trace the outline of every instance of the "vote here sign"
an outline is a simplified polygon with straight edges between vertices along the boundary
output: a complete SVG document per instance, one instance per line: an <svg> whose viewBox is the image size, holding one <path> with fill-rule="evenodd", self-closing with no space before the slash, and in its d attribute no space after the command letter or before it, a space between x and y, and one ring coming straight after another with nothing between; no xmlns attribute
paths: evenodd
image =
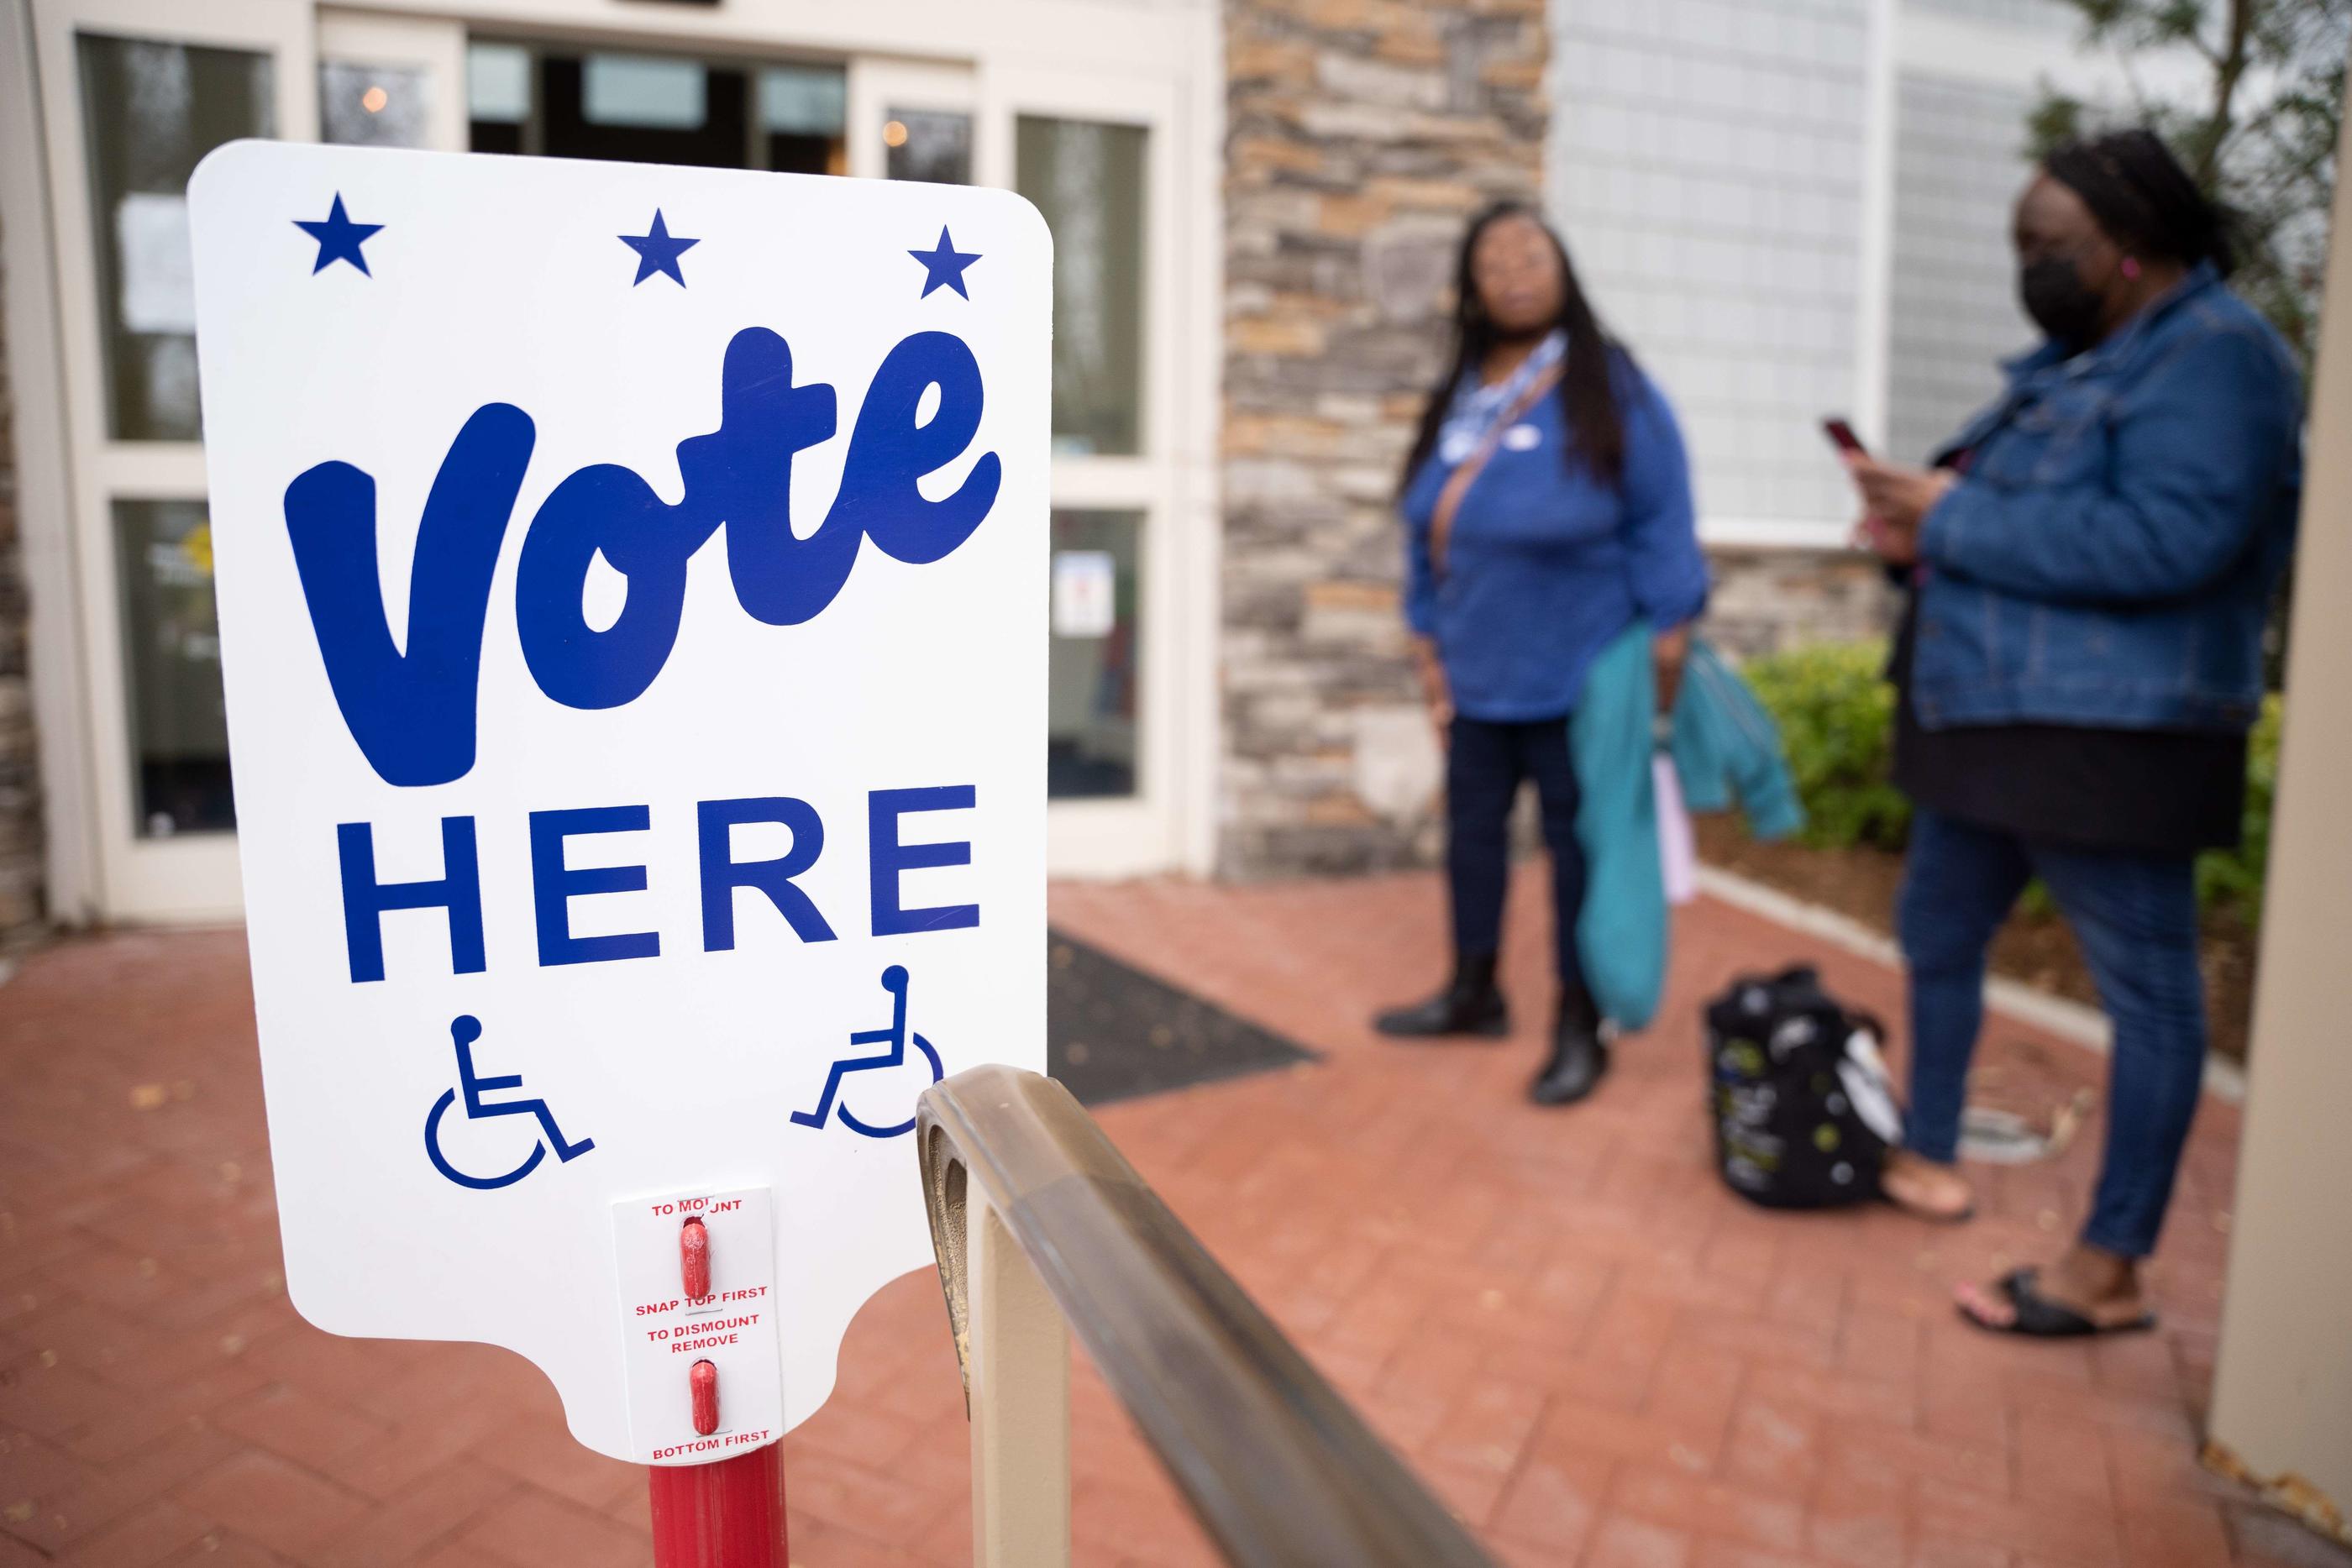
<svg viewBox="0 0 2352 1568"><path fill-rule="evenodd" d="M553 1378L579 1439L614 1457L677 1461L779 1435L825 1400L844 1326L877 1287L930 1256L911 1133L917 1095L941 1075L987 1061L1042 1069L1050 242L1034 209L1004 192L746 172L243 142L213 153L190 185L212 534L259 1040L291 1299L311 1322L342 1334L482 1340L519 1351ZM688 1415L688 1366L717 1365L724 1416ZM708 1251L701 1281L679 1288L680 1240Z"/></svg>

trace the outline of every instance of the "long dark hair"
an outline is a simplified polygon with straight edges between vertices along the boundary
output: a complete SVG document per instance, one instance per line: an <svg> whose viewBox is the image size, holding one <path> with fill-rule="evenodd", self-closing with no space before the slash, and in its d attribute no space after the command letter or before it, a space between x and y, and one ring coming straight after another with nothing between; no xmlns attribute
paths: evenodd
<svg viewBox="0 0 2352 1568"><path fill-rule="evenodd" d="M1497 339L1473 277L1472 257L1481 235L1494 223L1515 215L1537 224L1549 240L1559 260L1563 286L1560 316L1547 326L1564 329L1567 344L1559 393L1568 433L1565 459L1571 468L1582 465L1612 487L1620 483L1624 461L1624 428L1617 396L1616 381L1633 367L1629 353L1605 334L1582 290L1560 237L1534 210L1521 203L1502 201L1476 214L1464 235L1456 260L1453 350L1444 371L1432 388L1399 481L1400 494L1433 450L1453 394L1465 374L1481 365Z"/></svg>
<svg viewBox="0 0 2352 1568"><path fill-rule="evenodd" d="M2133 129L2068 141L2053 149L2042 162L2050 176L2074 191L2109 237L2126 249L2190 266L2210 261L2225 278L2235 269L2234 219L2230 211L2206 195L2161 140L2147 129Z"/></svg>

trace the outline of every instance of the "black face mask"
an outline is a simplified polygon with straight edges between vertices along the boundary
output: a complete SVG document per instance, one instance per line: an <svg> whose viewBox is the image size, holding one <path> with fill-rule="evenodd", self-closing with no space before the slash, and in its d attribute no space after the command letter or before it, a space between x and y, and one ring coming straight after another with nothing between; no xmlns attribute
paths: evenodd
<svg viewBox="0 0 2352 1568"><path fill-rule="evenodd" d="M2026 264L2020 271L2019 293L2023 310L2050 339L2077 350L2089 345L2095 337L2103 312L2103 298L2084 283L2072 257L2042 257Z"/></svg>

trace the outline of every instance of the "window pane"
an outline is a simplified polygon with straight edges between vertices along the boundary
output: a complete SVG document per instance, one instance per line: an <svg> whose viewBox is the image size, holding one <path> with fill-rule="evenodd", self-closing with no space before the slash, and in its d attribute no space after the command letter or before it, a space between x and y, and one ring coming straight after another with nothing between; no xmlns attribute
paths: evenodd
<svg viewBox="0 0 2352 1568"><path fill-rule="evenodd" d="M86 124L110 434L120 440L194 440L200 434L185 186L195 165L212 148L239 137L268 137L274 133L271 61L261 53L81 35L77 45Z"/></svg>
<svg viewBox="0 0 2352 1568"><path fill-rule="evenodd" d="M517 154L526 152L534 99L534 60L529 49L518 45L469 41L467 52L467 99L470 148L476 152Z"/></svg>
<svg viewBox="0 0 2352 1568"><path fill-rule="evenodd" d="M1048 795L1055 798L1119 797L1137 793L1140 648L1139 511L1054 511L1052 517L1052 635L1049 656Z"/></svg>
<svg viewBox="0 0 2352 1568"><path fill-rule="evenodd" d="M349 61L323 61L320 66L320 108L323 140L329 143L415 148L427 146L431 82L428 71L417 66L380 66Z"/></svg>
<svg viewBox="0 0 2352 1568"><path fill-rule="evenodd" d="M113 506L138 832L149 837L234 828L208 515L202 502L117 500Z"/></svg>
<svg viewBox="0 0 2352 1568"><path fill-rule="evenodd" d="M531 56L523 46L469 41L467 57L468 115L470 120L519 124L528 118L531 99Z"/></svg>
<svg viewBox="0 0 2352 1568"><path fill-rule="evenodd" d="M582 115L592 125L692 131L700 129L708 120L705 71L698 63L667 58L613 55L591 55L585 61L583 78Z"/></svg>
<svg viewBox="0 0 2352 1568"><path fill-rule="evenodd" d="M1131 454L1139 451L1146 131L1141 128L1023 116L1017 120L1016 186L1044 214L1055 238L1053 433L1055 451L1076 454Z"/></svg>
<svg viewBox="0 0 2352 1568"><path fill-rule="evenodd" d="M961 112L890 109L883 131L887 154L886 173L889 179L957 184L971 183L971 118Z"/></svg>
<svg viewBox="0 0 2352 1568"><path fill-rule="evenodd" d="M536 60L536 123L525 128L537 141L524 139L520 150L549 156L729 168L743 168L751 161L753 123L752 75L740 68L647 57L592 55L582 57L542 52ZM491 150L478 138L477 150Z"/></svg>
<svg viewBox="0 0 2352 1568"><path fill-rule="evenodd" d="M845 74L840 68L817 66L767 67L761 74L760 99L763 127L768 132L834 137L843 133L846 104Z"/></svg>
<svg viewBox="0 0 2352 1568"><path fill-rule="evenodd" d="M778 172L837 174L846 173L845 110L845 73L836 67L790 66L764 68L758 81L761 127L765 141L765 167Z"/></svg>

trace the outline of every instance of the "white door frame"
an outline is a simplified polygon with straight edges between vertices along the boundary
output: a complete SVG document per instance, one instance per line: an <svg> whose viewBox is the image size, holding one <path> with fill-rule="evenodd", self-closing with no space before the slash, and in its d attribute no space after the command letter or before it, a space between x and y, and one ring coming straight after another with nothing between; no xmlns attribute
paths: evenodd
<svg viewBox="0 0 2352 1568"><path fill-rule="evenodd" d="M89 792L89 716L75 605L79 602L70 468L62 392L64 374L50 206L30 9L25 0L0 0L0 274L5 280L7 373L14 393L10 431L19 542L34 617L29 675L42 792L45 904L51 918L71 925L88 923L99 909L95 824L83 805Z"/></svg>
<svg viewBox="0 0 2352 1568"><path fill-rule="evenodd" d="M1183 377L1179 329L1185 271L1178 219L1181 145L1179 85L1169 78L1015 67L985 70L982 118L1000 162L978 171L985 183L1013 184L1016 120L1030 115L1139 127L1146 131L1143 359L1139 452L1131 455L1055 455L1050 490L1055 507L1139 513L1142 635L1136 794L1127 798L1059 800L1049 811L1049 863L1057 874L1108 876L1139 874L1185 864L1184 800L1189 788L1183 698L1190 665L1188 602L1200 586L1181 547L1197 531L1181 528L1178 478Z"/></svg>
<svg viewBox="0 0 2352 1568"><path fill-rule="evenodd" d="M100 915L184 921L234 918L242 906L234 835L220 832L144 839L137 833L112 506L117 499L205 500L204 451L198 442L117 442L107 434L98 278L76 37L89 33L253 50L271 57L276 132L290 139L311 140L317 128L314 8L303 0L33 0L32 12L47 153L68 456L72 474L70 517L77 570L78 647L89 769L80 807L90 814L82 825L95 849L95 901ZM53 823L63 803L50 801Z"/></svg>

